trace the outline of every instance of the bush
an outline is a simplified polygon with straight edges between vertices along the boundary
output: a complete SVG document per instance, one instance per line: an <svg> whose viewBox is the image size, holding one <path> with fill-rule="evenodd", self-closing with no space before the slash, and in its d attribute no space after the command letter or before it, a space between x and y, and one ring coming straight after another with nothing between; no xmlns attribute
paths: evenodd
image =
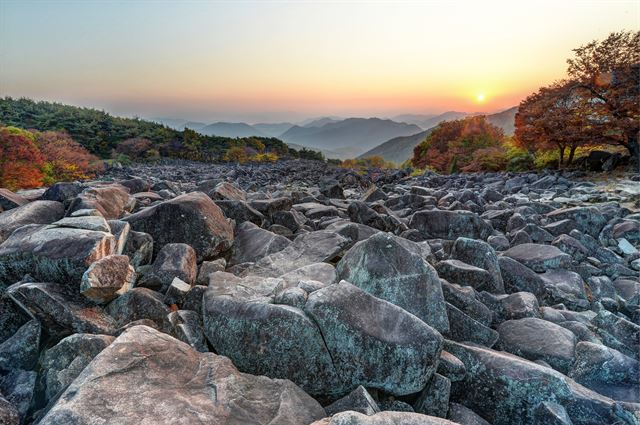
<svg viewBox="0 0 640 425"><path fill-rule="evenodd" d="M252 157L251 158L252 161L259 162L275 162L279 159L278 155L272 152L267 152L269 153L263 153L257 154Z"/></svg>
<svg viewBox="0 0 640 425"><path fill-rule="evenodd" d="M0 187L4 187L12 190L37 187L42 185L44 178L44 174L42 170L45 161L43 156L33 141L33 137L23 130L15 128L0 128Z"/></svg>
<svg viewBox="0 0 640 425"><path fill-rule="evenodd" d="M246 152L244 147L238 146L233 146L226 151L224 155L223 159L228 162L236 162L242 164L246 162L249 158Z"/></svg>
<svg viewBox="0 0 640 425"><path fill-rule="evenodd" d="M46 132L34 132L35 142L46 161L46 167L43 169L45 173L44 184L51 184L58 181L66 181L86 179L94 175L102 169L101 163L98 158L91 154L83 147L72 139L68 134L62 132L48 131Z"/></svg>

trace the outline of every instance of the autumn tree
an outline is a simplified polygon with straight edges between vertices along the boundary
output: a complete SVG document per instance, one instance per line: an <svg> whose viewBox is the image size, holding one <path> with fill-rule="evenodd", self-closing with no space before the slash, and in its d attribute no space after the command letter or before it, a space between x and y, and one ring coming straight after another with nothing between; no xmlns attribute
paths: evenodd
<svg viewBox="0 0 640 425"><path fill-rule="evenodd" d="M412 162L413 166L420 168L431 167L441 172L458 172L471 164L475 152L482 149L492 148L503 149L502 144L504 136L503 130L488 122L485 116L474 116L462 119L440 123L430 134L426 139L415 147Z"/></svg>
<svg viewBox="0 0 640 425"><path fill-rule="evenodd" d="M88 152L85 148L75 141L65 132L52 131L40 132L34 131L34 142L42 155L45 162L43 169L45 173L45 184L50 184L59 181L81 180L91 177L102 168L98 158Z"/></svg>
<svg viewBox="0 0 640 425"><path fill-rule="evenodd" d="M230 162L234 162L242 164L246 162L249 158L244 146L233 146L227 150L223 158L226 161Z"/></svg>
<svg viewBox="0 0 640 425"><path fill-rule="evenodd" d="M604 141L625 147L636 161L638 171L640 171L640 147L639 143L640 127L640 31L624 31L611 33L605 40L594 41L573 50L575 57L568 59L568 74L588 95L599 108L597 119Z"/></svg>
<svg viewBox="0 0 640 425"><path fill-rule="evenodd" d="M145 138L138 137L125 140L119 143L116 148L117 153L126 155L135 160L143 159L149 156L149 152L153 150L153 142Z"/></svg>
<svg viewBox="0 0 640 425"><path fill-rule="evenodd" d="M30 188L42 186L44 175L42 171L42 167L44 163L44 158L33 141L32 135L28 132L14 128L8 127L0 128L0 186L13 190L24 188Z"/></svg>
<svg viewBox="0 0 640 425"><path fill-rule="evenodd" d="M597 112L600 107L598 102L594 102L589 94L580 84L570 80L565 80L540 89L521 102L515 117L515 140L518 145L532 153L554 149L558 149L559 167L571 166L577 147L592 145L598 140L600 128L600 122L597 117Z"/></svg>

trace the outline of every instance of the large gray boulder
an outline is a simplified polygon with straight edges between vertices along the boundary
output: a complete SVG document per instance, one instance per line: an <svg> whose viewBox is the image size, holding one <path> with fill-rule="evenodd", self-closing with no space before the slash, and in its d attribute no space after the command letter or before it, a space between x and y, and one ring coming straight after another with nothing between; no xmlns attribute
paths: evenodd
<svg viewBox="0 0 640 425"><path fill-rule="evenodd" d="M96 355L115 340L114 336L77 333L69 336L63 339L57 344L44 352L42 357L41 364L45 386L45 397L48 402L52 400L68 387L71 383L91 361Z"/></svg>
<svg viewBox="0 0 640 425"><path fill-rule="evenodd" d="M172 243L164 245L159 252L151 268L138 283L138 286L146 287L163 293L167 291L173 280L176 277L191 285L195 283L197 275L196 253L192 247L183 243Z"/></svg>
<svg viewBox="0 0 640 425"><path fill-rule="evenodd" d="M219 253L228 249L233 244L233 229L218 206L205 194L201 192L192 192L144 209L123 219L131 224L133 230L150 234L154 241L154 254L158 253L163 246L169 243L184 243L190 245L196 252L198 261L213 258Z"/></svg>
<svg viewBox="0 0 640 425"><path fill-rule="evenodd" d="M571 267L571 257L554 246L529 243L525 243L512 247L502 254L519 262L537 272L544 272L548 270Z"/></svg>
<svg viewBox="0 0 640 425"><path fill-rule="evenodd" d="M592 236L597 237L608 221L596 206L579 206L577 207L566 208L555 210L547 214L547 216L552 222L569 219L576 223L579 230Z"/></svg>
<svg viewBox="0 0 640 425"><path fill-rule="evenodd" d="M297 269L314 263L327 262L333 260L341 254L350 244L351 240L333 232L324 230L300 234L292 243L282 250L271 254L261 259L253 266L247 270L245 274L258 274L269 277L277 277Z"/></svg>
<svg viewBox="0 0 640 425"><path fill-rule="evenodd" d="M34 201L19 207L0 213L0 243L6 240L17 228L30 224L50 224L62 218L64 214L64 207L62 203L53 201Z"/></svg>
<svg viewBox="0 0 640 425"><path fill-rule="evenodd" d="M500 336L498 343L499 347L503 350L530 360L543 360L557 370L566 374L573 361L576 342L576 337L571 331L551 322L537 318L530 317L516 320L509 320L502 323L497 329Z"/></svg>
<svg viewBox="0 0 640 425"><path fill-rule="evenodd" d="M73 200L66 214L70 216L73 212L84 209L94 209L100 212L103 217L107 219L118 219L126 211L131 209L134 204L133 200L129 195L129 189L119 184L112 184L107 186L93 187L86 189Z"/></svg>
<svg viewBox="0 0 640 425"><path fill-rule="evenodd" d="M0 372L6 372L15 369L32 370L37 362L39 353L41 337L41 328L40 323L36 320L31 320L22 326L9 338L0 344ZM9 314L9 312L3 312L3 314Z"/></svg>
<svg viewBox="0 0 640 425"><path fill-rule="evenodd" d="M115 334L115 323L112 317L105 313L103 309L95 305L79 294L77 290L57 283L17 283L7 288L6 295L24 308L40 322L47 333L52 336L64 336L75 333Z"/></svg>
<svg viewBox="0 0 640 425"><path fill-rule="evenodd" d="M495 251L488 243L478 240L460 237L453 244L451 255L452 258L483 269L490 273L491 277L491 283L490 287L486 289L488 292L501 294L504 293L504 285L497 256Z"/></svg>
<svg viewBox="0 0 640 425"><path fill-rule="evenodd" d="M39 225L35 224L24 226L13 232L7 240L0 245L0 284L7 285L21 280L24 275L28 274L36 280L60 282L77 288L83 274L90 265L101 258L114 253L116 246L115 237L109 233L80 229L56 227L51 225Z"/></svg>
<svg viewBox="0 0 640 425"><path fill-rule="evenodd" d="M304 310L319 327L336 369L345 389L352 389L360 385L369 388L377 388L395 395L406 395L420 391L435 373L443 339L439 333L413 315L386 301L377 298L363 291L351 284L343 281L338 284L331 285L310 294Z"/></svg>
<svg viewBox="0 0 640 425"><path fill-rule="evenodd" d="M549 401L558 403L566 409L574 425L591 425L597 423L637 424L637 419L630 410L612 400L586 388L557 371L510 354L482 347L452 342L447 342L444 347L464 363L468 372L464 380L452 383L452 398L476 412L493 425L523 425L535 423L535 409L542 402Z"/></svg>
<svg viewBox="0 0 640 425"><path fill-rule="evenodd" d="M448 332L449 324L440 281L435 269L414 252L408 251L397 236L380 232L356 244L345 254L336 267L338 280L345 280L357 286L368 293L396 305L413 314L440 332Z"/></svg>
<svg viewBox="0 0 640 425"><path fill-rule="evenodd" d="M39 424L44 425L89 425L97 422L115 424L188 424L195 423L241 425L247 424L282 425L307 424L326 415L320 405L291 382L240 373L227 358L210 353L199 353L186 344L146 326L136 326L127 330L92 360L61 396Z"/></svg>
<svg viewBox="0 0 640 425"><path fill-rule="evenodd" d="M313 423L310 425L456 425L456 423L448 420L432 416L423 415L418 413L408 412L386 411L369 416L364 414L352 411L343 412Z"/></svg>
<svg viewBox="0 0 640 425"><path fill-rule="evenodd" d="M409 221L409 227L419 230L426 238L431 239L439 238L452 240L461 237L486 240L494 231L493 227L476 214L468 211L430 210L417 211L412 215Z"/></svg>
<svg viewBox="0 0 640 425"><path fill-rule="evenodd" d="M618 400L636 403L640 403L640 362L606 346L589 342L579 342L575 349L575 361L567 374L577 382L601 394Z"/></svg>
<svg viewBox="0 0 640 425"><path fill-rule="evenodd" d="M229 261L230 266L237 264L248 262L256 262L265 257L273 253L281 251L289 245L291 241L285 237L261 228L250 222L244 222L236 228L236 234L231 257Z"/></svg>

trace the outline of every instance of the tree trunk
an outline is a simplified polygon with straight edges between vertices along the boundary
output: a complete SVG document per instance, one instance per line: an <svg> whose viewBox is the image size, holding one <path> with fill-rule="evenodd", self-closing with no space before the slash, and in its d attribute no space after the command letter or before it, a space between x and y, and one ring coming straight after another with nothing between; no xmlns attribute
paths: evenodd
<svg viewBox="0 0 640 425"><path fill-rule="evenodd" d="M576 145L572 145L570 149L569 156L567 162L567 167L570 167L574 158L574 155L577 147Z"/></svg>
<svg viewBox="0 0 640 425"><path fill-rule="evenodd" d="M563 168L564 160L565 147L564 146L560 146L559 149L559 164L558 168L560 169Z"/></svg>

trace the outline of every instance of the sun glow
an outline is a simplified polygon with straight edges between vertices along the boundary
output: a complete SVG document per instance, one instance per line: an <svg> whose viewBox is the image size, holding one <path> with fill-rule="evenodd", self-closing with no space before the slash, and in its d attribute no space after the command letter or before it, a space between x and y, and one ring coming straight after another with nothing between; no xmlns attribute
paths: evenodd
<svg viewBox="0 0 640 425"><path fill-rule="evenodd" d="M479 103L481 103L485 101L486 97L484 93L480 93L476 95L476 101Z"/></svg>

